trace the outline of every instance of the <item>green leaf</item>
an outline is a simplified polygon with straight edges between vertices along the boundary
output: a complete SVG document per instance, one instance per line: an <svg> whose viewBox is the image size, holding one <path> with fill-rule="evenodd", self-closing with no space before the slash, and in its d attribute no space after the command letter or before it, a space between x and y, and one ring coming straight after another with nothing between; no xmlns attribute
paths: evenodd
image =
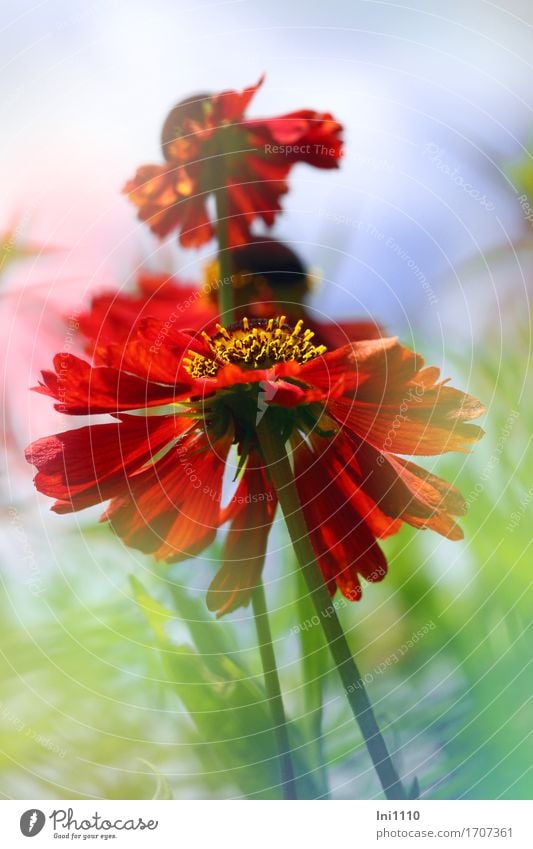
<svg viewBox="0 0 533 849"><path fill-rule="evenodd" d="M165 630L165 626L168 621L175 618L175 614L166 608L159 602L149 595L139 580L134 576L130 576L130 582L133 589L134 597L156 635L159 641L165 642L166 638Z"/></svg>

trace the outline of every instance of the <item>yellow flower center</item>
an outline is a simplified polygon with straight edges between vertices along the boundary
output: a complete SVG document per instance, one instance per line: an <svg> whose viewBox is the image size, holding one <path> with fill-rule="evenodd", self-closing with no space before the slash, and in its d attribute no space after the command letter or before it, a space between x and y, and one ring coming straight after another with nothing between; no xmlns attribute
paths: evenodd
<svg viewBox="0 0 533 849"><path fill-rule="evenodd" d="M217 333L210 337L205 331L202 335L213 355L213 360L190 350L184 362L186 370L195 378L215 376L219 368L227 364L236 364L245 369L268 368L277 363L289 361L295 361L302 364L326 352L326 346L312 344L313 332L308 329L304 330L302 321L298 321L294 328L287 324L285 315L274 319L259 319L249 320L245 318L227 328L217 324Z"/></svg>

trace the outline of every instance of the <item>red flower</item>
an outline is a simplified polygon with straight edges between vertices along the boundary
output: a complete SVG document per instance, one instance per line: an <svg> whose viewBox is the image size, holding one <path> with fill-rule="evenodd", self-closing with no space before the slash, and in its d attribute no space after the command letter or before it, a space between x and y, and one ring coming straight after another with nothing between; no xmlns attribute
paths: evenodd
<svg viewBox="0 0 533 849"><path fill-rule="evenodd" d="M56 499L55 512L70 512L110 499L104 518L128 545L170 562L196 555L212 542L220 525L230 523L224 546L224 562L208 592L208 606L222 614L247 603L260 574L276 501L256 436L257 416L274 407L279 439L289 440L294 454L296 481L310 536L325 580L331 592L337 587L352 601L361 597L360 576L371 582L383 579L388 565L376 540L397 531L404 521L418 528L430 528L454 540L462 537L453 517L465 513L466 505L455 488L398 455L463 451L483 434L479 427L466 423L484 412L479 401L445 384L435 368L424 368L422 359L391 338L357 342L326 352L299 323L293 330L283 319L242 321L199 339L173 329L161 339L161 322L148 319L140 324L128 344L108 347L100 366L92 366L73 356L57 355L54 372L44 372L40 391L55 398L57 408L72 414L110 413L116 420L40 439L27 449L27 458L39 469L35 481L38 490ZM236 445L241 475L237 490L227 507L221 508L223 475L232 445Z"/></svg>
<svg viewBox="0 0 533 849"><path fill-rule="evenodd" d="M228 91L213 95L204 95L182 101L168 115L162 130L162 146L165 164L141 166L133 179L126 184L124 191L139 210L139 219L147 222L154 233L161 237L177 230L181 245L198 247L214 237L214 228L207 209L208 198L222 188L225 195L225 215L228 220L228 236L231 245L241 244L249 240L251 223L259 217L270 227L281 209L280 198L288 189L286 179L295 162L305 162L319 168L336 168L341 155L341 125L328 113L303 110L268 119L249 119L244 117L245 110L262 83L262 78L257 84L240 92Z"/></svg>

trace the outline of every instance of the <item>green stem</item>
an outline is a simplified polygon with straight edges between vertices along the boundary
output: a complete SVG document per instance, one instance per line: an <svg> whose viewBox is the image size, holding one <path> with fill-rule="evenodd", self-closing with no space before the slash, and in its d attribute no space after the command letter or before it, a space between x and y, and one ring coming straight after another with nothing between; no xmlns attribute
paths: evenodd
<svg viewBox="0 0 533 849"><path fill-rule="evenodd" d="M296 799L296 788L286 721L274 652L263 584L260 582L252 594L252 603L264 676L265 685L279 757L282 792L285 799ZM218 296L220 320L225 327L234 321L232 277L232 262L229 247L227 195L225 189L221 187L216 194L218 257L219 278L218 283Z"/></svg>
<svg viewBox="0 0 533 849"><path fill-rule="evenodd" d="M227 197L226 191L223 187L217 191L216 196L217 224L216 228L218 244L218 299L221 325L230 326L234 320L232 269L232 264L229 246Z"/></svg>
<svg viewBox="0 0 533 849"><path fill-rule="evenodd" d="M328 667L329 651L321 629L300 629L299 635L304 688L303 693L305 707L308 713L306 723L309 740L309 749L316 774L317 781L321 785L320 798L325 799L329 798L327 770L324 756L323 733L323 692L324 672ZM307 592L301 569L295 568L298 616L302 622L313 617L314 611L312 600ZM294 556L296 567L298 563Z"/></svg>
<svg viewBox="0 0 533 849"><path fill-rule="evenodd" d="M308 533L286 448L282 436L270 426L268 411L258 425L257 432L264 460L274 484L298 561L321 623L353 714L359 726L385 794L388 799L406 800L407 794L393 764L378 726L360 673L354 660L322 576Z"/></svg>
<svg viewBox="0 0 533 849"><path fill-rule="evenodd" d="M297 799L296 788L288 731L273 647L263 584L261 580L254 590L252 596L252 603L256 626L259 646L263 666L265 687L273 724L273 729L278 750L282 791L284 799L288 800Z"/></svg>

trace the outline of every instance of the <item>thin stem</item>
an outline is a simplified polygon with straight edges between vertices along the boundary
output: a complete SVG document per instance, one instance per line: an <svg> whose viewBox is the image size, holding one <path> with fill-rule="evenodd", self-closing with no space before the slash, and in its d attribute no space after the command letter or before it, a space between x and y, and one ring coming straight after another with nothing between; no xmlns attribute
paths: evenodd
<svg viewBox="0 0 533 849"><path fill-rule="evenodd" d="M329 651L323 632L314 628L308 629L300 629L299 635L303 676L304 678L304 694L305 704L308 711L307 722L310 756L313 760L317 780L321 785L320 798L325 799L329 798L327 770L324 756L323 733L323 677L329 661ZM312 619L314 611L312 600L307 592L301 569L296 568L297 610L301 621ZM294 555L296 566L298 561Z"/></svg>
<svg viewBox="0 0 533 849"><path fill-rule="evenodd" d="M228 326L234 321L233 300L232 264L229 246L227 199L226 191L223 187L217 191L216 196L217 224L216 228L218 244L218 297L220 320L224 326Z"/></svg>
<svg viewBox="0 0 533 849"><path fill-rule="evenodd" d="M296 788L288 731L274 652L263 583L261 581L252 592L252 603L261 657L263 666L265 687L272 719L274 733L278 750L282 791L284 799L288 800L297 799Z"/></svg>
<svg viewBox="0 0 533 849"><path fill-rule="evenodd" d="M353 714L359 726L385 794L388 799L406 800L407 794L393 764L378 726L360 673L354 660L322 576L308 533L286 448L282 438L270 425L268 411L263 417L257 429L264 460L274 484L298 561L321 623Z"/></svg>
<svg viewBox="0 0 533 849"><path fill-rule="evenodd" d="M279 757L282 792L285 799L296 799L296 788L286 721L275 658L263 584L259 582L252 595L252 603L267 695ZM225 189L221 187L216 194L218 257L219 278L218 283L218 299L221 324L229 326L234 320L233 308L232 263L229 247L227 197Z"/></svg>

